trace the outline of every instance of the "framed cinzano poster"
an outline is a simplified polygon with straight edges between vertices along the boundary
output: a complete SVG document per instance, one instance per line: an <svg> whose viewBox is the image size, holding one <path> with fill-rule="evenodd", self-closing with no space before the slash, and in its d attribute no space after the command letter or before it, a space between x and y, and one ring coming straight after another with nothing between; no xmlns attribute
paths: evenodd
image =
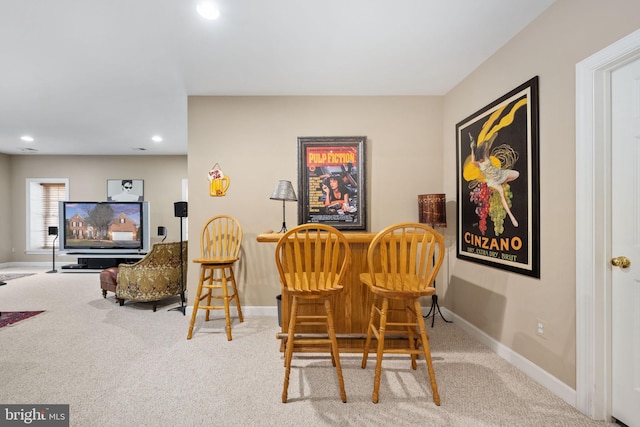
<svg viewBox="0 0 640 427"><path fill-rule="evenodd" d="M539 186L538 77L536 76L460 122L456 126L457 156L457 258L538 278L540 277L539 254Z"/></svg>
<svg viewBox="0 0 640 427"><path fill-rule="evenodd" d="M367 137L361 136L353 137L298 137L298 160L299 198L298 202L299 224L312 223L323 223L341 230L366 230L365 152L364 144Z"/></svg>

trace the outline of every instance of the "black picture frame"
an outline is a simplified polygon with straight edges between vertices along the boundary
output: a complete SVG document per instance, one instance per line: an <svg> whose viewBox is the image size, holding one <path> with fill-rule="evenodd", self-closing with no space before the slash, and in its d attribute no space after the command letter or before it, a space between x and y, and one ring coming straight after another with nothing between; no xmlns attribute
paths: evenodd
<svg viewBox="0 0 640 427"><path fill-rule="evenodd" d="M365 162L365 148L366 136L347 136L345 137L298 137L298 224L319 223L330 225L340 230L367 230L367 210ZM328 193L330 199L329 204L325 203ZM336 186L335 191L330 190L331 185ZM347 199L341 198L346 194Z"/></svg>
<svg viewBox="0 0 640 427"><path fill-rule="evenodd" d="M540 256L539 147L539 124L538 77L536 76L460 122L456 126L457 160L457 213L456 218L457 258L537 278L540 278Z"/></svg>

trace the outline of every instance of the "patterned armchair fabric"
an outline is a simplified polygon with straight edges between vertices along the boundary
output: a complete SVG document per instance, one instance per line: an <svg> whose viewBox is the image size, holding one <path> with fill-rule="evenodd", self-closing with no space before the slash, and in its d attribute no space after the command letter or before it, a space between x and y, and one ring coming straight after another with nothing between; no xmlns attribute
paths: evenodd
<svg viewBox="0 0 640 427"><path fill-rule="evenodd" d="M169 242L165 243L155 243L147 255L142 259L134 264L120 264L118 269L116 295L120 301L129 300L141 302L156 301L180 294L181 290L180 247L180 242ZM187 273L187 242L183 241L182 246L183 273L186 281Z"/></svg>

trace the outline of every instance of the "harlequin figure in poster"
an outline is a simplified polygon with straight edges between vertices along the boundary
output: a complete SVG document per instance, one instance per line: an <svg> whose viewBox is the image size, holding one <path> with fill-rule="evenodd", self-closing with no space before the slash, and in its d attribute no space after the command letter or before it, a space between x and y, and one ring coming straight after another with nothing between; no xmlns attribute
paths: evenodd
<svg viewBox="0 0 640 427"><path fill-rule="evenodd" d="M504 209L510 218L514 227L518 227L518 223L510 209L510 205L505 196L503 185L515 180L519 175L519 171L508 169L504 169L499 166L494 166L491 159L490 153L491 145L497 134L496 132L491 140L479 147L476 147L476 143L472 135L469 135L471 142L470 146L471 150L471 162L478 167L488 187L496 191L499 195Z"/></svg>
<svg viewBox="0 0 640 427"><path fill-rule="evenodd" d="M463 178L470 183L470 200L476 204L476 213L479 218L478 228L484 236L487 227L486 220L489 215L494 225L494 230L496 237L504 231L504 218L508 215L513 226L517 228L519 224L511 209L513 196L509 183L520 177L520 173L512 168L518 159L518 153L508 144L504 144L492 149L492 146L498 135L498 130L507 127L512 123L516 111L527 103L527 99L525 98L517 102L497 124L493 124L504 112L505 106L495 111L484 124L476 142L473 136L469 132L471 154L464 166Z"/></svg>

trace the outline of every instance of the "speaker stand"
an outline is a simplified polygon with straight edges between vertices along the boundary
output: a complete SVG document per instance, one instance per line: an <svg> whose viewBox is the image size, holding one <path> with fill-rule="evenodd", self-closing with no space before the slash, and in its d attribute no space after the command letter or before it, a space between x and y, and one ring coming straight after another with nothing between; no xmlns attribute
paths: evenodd
<svg viewBox="0 0 640 427"><path fill-rule="evenodd" d="M56 235L53 241L52 246L52 270L45 272L48 273L57 273L57 271L55 267L55 244L56 240L58 237L58 235Z"/></svg>
<svg viewBox="0 0 640 427"><path fill-rule="evenodd" d="M177 311L182 312L183 316L186 315L185 298L184 276L183 265L183 219L184 218L180 217L180 268L181 286L181 290L180 294L181 298L181 306L170 309L169 311Z"/></svg>

